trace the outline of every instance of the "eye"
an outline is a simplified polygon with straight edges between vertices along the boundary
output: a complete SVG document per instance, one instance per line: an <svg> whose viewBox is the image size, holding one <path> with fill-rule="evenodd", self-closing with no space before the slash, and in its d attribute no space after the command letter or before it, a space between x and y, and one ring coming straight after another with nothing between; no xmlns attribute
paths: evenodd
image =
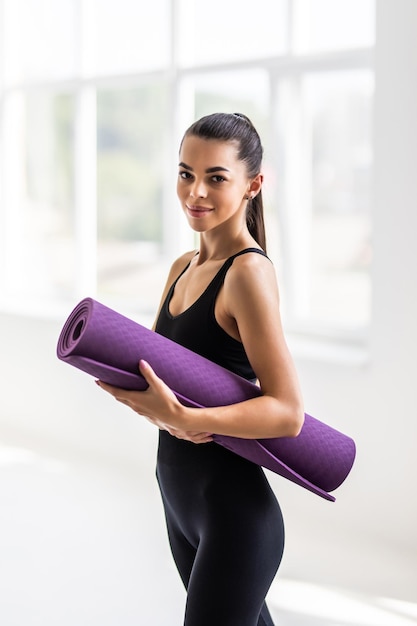
<svg viewBox="0 0 417 626"><path fill-rule="evenodd" d="M192 176L191 173L185 170L181 170L179 173L179 177L185 180L188 180L193 177Z"/></svg>
<svg viewBox="0 0 417 626"><path fill-rule="evenodd" d="M226 180L223 176L219 175L214 175L212 178L212 180L216 183L220 183L225 181Z"/></svg>

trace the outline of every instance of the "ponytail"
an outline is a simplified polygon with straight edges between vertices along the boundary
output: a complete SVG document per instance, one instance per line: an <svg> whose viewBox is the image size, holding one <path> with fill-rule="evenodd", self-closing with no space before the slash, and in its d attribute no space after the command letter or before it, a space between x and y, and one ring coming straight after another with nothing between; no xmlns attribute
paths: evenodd
<svg viewBox="0 0 417 626"><path fill-rule="evenodd" d="M266 237L263 206L262 191L260 191L253 199L249 199L246 211L246 224L251 235L266 253Z"/></svg>

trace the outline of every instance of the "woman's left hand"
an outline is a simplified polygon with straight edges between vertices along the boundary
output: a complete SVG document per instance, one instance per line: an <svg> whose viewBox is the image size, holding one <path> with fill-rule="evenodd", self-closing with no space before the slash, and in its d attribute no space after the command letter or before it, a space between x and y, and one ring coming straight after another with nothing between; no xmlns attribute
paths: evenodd
<svg viewBox="0 0 417 626"><path fill-rule="evenodd" d="M99 386L110 394L118 401L126 405L139 414L145 416L148 420L159 428L168 431L172 436L197 443L206 443L213 440L211 433L203 433L195 431L186 431L181 428L181 418L184 408L177 399L175 395L169 388L156 374L146 361L141 360L139 364L139 371L150 386L144 391L138 391L126 390L115 387L101 381L95 381Z"/></svg>

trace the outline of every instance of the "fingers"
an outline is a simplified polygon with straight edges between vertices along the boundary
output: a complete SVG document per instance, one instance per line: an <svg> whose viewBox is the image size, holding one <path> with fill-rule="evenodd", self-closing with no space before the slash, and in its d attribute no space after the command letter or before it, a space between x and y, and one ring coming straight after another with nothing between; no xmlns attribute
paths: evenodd
<svg viewBox="0 0 417 626"><path fill-rule="evenodd" d="M107 384L100 380L95 381L98 386L111 395L119 402L129 407L137 413L146 417L150 422L167 431L174 437L198 444L213 442L212 433L182 430L179 423L177 406L179 403L173 392L167 386L157 375L147 361L141 360L138 369L148 384L148 390L141 392L123 389Z"/></svg>
<svg viewBox="0 0 417 626"><path fill-rule="evenodd" d="M96 384L104 390L111 394L120 401L127 401L128 397L129 391L111 385L100 380L95 380ZM139 370L149 385L154 384L162 383L162 382L151 367L147 361L141 360L139 363Z"/></svg>
<svg viewBox="0 0 417 626"><path fill-rule="evenodd" d="M212 441L213 439L212 435L211 433L203 432L204 433L196 432L187 432L186 434L189 438L191 440L197 443L200 442Z"/></svg>
<svg viewBox="0 0 417 626"><path fill-rule="evenodd" d="M204 432L190 431L183 431L173 428L166 426L165 429L173 436L177 438L197 444L206 443L213 441L213 437L211 433Z"/></svg>
<svg viewBox="0 0 417 626"><path fill-rule="evenodd" d="M100 380L95 380L95 382L100 388L114 396L121 390L108 384Z"/></svg>
<svg viewBox="0 0 417 626"><path fill-rule="evenodd" d="M213 437L211 435L205 434L203 435L199 435L199 437L197 438L190 438L189 441L196 444L202 444L209 443L213 441Z"/></svg>
<svg viewBox="0 0 417 626"><path fill-rule="evenodd" d="M161 379L158 377L148 362L142 359L139 362L139 370L142 375L148 383L150 385L160 382Z"/></svg>
<svg viewBox="0 0 417 626"><path fill-rule="evenodd" d="M134 400L134 392L116 387L103 382L104 381L96 380L96 384L102 389L111 395L117 401L135 410L136 410Z"/></svg>
<svg viewBox="0 0 417 626"><path fill-rule="evenodd" d="M95 380L96 384L102 389L113 396L119 401L123 402L123 394L129 393L127 391L111 385L100 380Z"/></svg>

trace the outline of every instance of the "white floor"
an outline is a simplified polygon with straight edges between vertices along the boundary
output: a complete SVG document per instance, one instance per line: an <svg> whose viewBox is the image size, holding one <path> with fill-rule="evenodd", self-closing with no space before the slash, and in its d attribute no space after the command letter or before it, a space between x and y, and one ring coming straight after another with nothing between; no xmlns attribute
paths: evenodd
<svg viewBox="0 0 417 626"><path fill-rule="evenodd" d="M181 626L185 595L169 555L161 507L152 469L145 476L143 468L121 467L87 460L68 452L52 453L45 448L7 442L4 438L0 442L0 622L2 626ZM314 584L308 581L292 580L278 575L270 592L269 605L278 626L410 626L417 623L417 604Z"/></svg>

